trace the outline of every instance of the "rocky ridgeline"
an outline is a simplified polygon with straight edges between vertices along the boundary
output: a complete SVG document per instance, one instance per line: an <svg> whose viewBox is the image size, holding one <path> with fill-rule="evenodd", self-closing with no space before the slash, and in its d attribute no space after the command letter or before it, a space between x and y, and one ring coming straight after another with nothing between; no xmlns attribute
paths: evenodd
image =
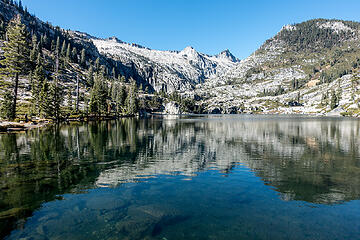
<svg viewBox="0 0 360 240"><path fill-rule="evenodd" d="M204 83L207 79L216 78L236 65L239 60L232 55L227 49L216 56L211 56L197 52L195 49L189 46L181 51L164 51L154 50L136 45L123 42L114 37L107 39L102 39L92 38L91 40L97 48L99 52L108 57L120 62L125 65L135 70L137 75L150 84L157 91L165 91L170 93L174 91L182 91L194 88L196 85Z"/></svg>

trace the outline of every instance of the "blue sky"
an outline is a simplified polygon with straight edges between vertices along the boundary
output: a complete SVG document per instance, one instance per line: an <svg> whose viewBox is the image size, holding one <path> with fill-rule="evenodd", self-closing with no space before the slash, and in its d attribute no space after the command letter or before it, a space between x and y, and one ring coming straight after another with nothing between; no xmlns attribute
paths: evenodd
<svg viewBox="0 0 360 240"><path fill-rule="evenodd" d="M137 43L153 49L166 50L181 50L187 46L192 46L199 51L209 54L216 54L227 48L238 58L245 58L260 46L264 41L277 33L284 24L301 22L313 18L334 18L348 20L360 21L360 0L303 0L299 1L281 0L199 0L63 0L59 1L47 0L23 0L23 5L27 6L30 12L44 20L63 28L82 31L98 37L105 37L115 36L124 41L132 43Z"/></svg>

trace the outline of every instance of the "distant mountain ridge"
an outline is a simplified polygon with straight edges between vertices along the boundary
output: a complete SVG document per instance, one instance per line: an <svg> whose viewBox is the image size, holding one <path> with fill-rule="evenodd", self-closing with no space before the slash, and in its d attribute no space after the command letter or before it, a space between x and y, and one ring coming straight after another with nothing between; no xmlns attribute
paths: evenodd
<svg viewBox="0 0 360 240"><path fill-rule="evenodd" d="M166 51L154 50L135 44L126 43L114 37L106 39L90 38L91 42L95 45L98 51L105 56L128 66L133 66L139 75L153 87L157 91L163 91L167 92L180 91L192 89L198 84L204 83L207 79L214 78L218 76L235 65L239 60L231 54L229 50L226 50L217 55L212 56L197 52L194 48L189 46L181 51Z"/></svg>

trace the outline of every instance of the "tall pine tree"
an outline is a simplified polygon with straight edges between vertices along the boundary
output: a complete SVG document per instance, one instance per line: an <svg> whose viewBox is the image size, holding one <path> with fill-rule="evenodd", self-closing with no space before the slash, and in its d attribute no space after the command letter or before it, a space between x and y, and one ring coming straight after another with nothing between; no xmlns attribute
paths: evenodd
<svg viewBox="0 0 360 240"><path fill-rule="evenodd" d="M70 43L68 43L66 53L66 62L69 63L71 59L71 47Z"/></svg>
<svg viewBox="0 0 360 240"><path fill-rule="evenodd" d="M50 84L50 98L52 110L51 115L51 117L56 118L54 119L59 120L61 116L61 107L63 100L63 96L64 96L63 92L64 92L63 88L57 83L57 79Z"/></svg>
<svg viewBox="0 0 360 240"><path fill-rule="evenodd" d="M73 47L71 54L71 58L74 63L77 63L78 62L77 49L76 47Z"/></svg>
<svg viewBox="0 0 360 240"><path fill-rule="evenodd" d="M81 56L80 63L82 67L85 67L86 63L86 53L84 47L81 52Z"/></svg>
<svg viewBox="0 0 360 240"><path fill-rule="evenodd" d="M107 92L108 94L107 88L104 77L104 72L95 74L94 80L94 84L91 90L90 101L89 106L90 104L90 112L93 113L98 114L105 113L107 110Z"/></svg>
<svg viewBox="0 0 360 240"><path fill-rule="evenodd" d="M43 83L45 79L45 73L43 68L41 64L40 64L36 66L33 76L32 83L32 113L37 114L39 114L39 110L40 94L41 90L43 86Z"/></svg>
<svg viewBox="0 0 360 240"><path fill-rule="evenodd" d="M131 86L126 100L127 109L127 113L131 115L135 115L138 111L138 95L136 82L134 81Z"/></svg>
<svg viewBox="0 0 360 240"><path fill-rule="evenodd" d="M53 111L52 106L52 104L50 92L50 86L47 80L45 79L44 79L40 93L39 100L39 104L40 116L44 118L47 118L51 116Z"/></svg>
<svg viewBox="0 0 360 240"><path fill-rule="evenodd" d="M62 44L61 51L61 55L62 57L66 57L66 42L64 39Z"/></svg>
<svg viewBox="0 0 360 240"><path fill-rule="evenodd" d="M12 88L13 92L12 97L12 104L10 112L6 117L13 120L16 116L16 111L17 99L19 83L19 75L26 73L28 69L29 59L30 44L29 43L29 35L26 29L26 26L22 23L21 16L17 14L10 22L7 28L6 35L6 40L4 43L3 52L4 59L0 60L0 64L6 67L0 68L0 72L1 76L5 78L12 79Z"/></svg>
<svg viewBox="0 0 360 240"><path fill-rule="evenodd" d="M38 53L38 49L37 38L36 34L33 34L32 39L32 49L30 53L30 60L34 66L35 62L36 64L36 60Z"/></svg>
<svg viewBox="0 0 360 240"><path fill-rule="evenodd" d="M55 56L56 54L59 55L60 51L59 53L60 49L60 38L58 35L55 48Z"/></svg>
<svg viewBox="0 0 360 240"><path fill-rule="evenodd" d="M92 66L90 65L87 76L87 79L86 80L88 85L92 87L94 84L94 71Z"/></svg>

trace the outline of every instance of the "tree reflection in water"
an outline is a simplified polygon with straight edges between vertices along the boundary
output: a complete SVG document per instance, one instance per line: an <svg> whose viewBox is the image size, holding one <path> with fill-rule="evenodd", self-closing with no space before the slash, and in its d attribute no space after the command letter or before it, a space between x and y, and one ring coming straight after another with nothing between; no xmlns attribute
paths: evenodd
<svg viewBox="0 0 360 240"><path fill-rule="evenodd" d="M317 204L337 204L360 198L360 121L351 119L339 119L304 117L246 116L186 116L173 119L152 118L148 119L123 119L115 121L69 124L33 130L23 133L0 135L0 237L5 237L15 228L22 228L26 219L45 202L61 199L63 194L69 193L74 194L101 187L116 187L126 183L136 182L159 175L181 175L191 180L203 172L215 170L226 176L231 175L237 166L247 167L266 184L279 193L280 198L286 201L299 200Z"/></svg>

